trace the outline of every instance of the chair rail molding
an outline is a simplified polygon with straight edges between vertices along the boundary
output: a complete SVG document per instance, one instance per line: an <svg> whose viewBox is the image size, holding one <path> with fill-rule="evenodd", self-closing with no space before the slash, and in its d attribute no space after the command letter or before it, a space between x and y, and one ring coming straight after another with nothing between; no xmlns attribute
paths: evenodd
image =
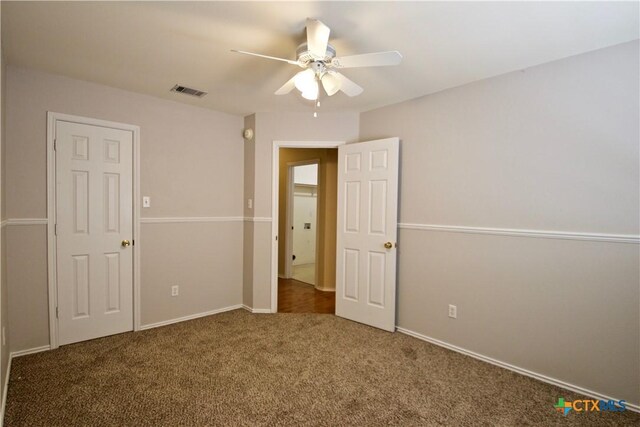
<svg viewBox="0 0 640 427"><path fill-rule="evenodd" d="M239 222L244 221L244 217L240 216L221 216L217 217L147 217L141 218L141 222L144 224L178 223L200 223L223 222Z"/></svg>
<svg viewBox="0 0 640 427"><path fill-rule="evenodd" d="M540 238L566 240L574 240L604 242L613 243L640 244L640 235L630 234L613 234L582 232L521 229L478 227L451 225L408 223L399 223L397 228L409 230L418 230L436 232L442 232L461 233L519 237Z"/></svg>

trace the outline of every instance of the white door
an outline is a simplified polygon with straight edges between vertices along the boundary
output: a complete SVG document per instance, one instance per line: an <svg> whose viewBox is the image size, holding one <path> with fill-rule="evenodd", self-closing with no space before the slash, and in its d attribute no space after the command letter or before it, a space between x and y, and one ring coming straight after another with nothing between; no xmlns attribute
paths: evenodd
<svg viewBox="0 0 640 427"><path fill-rule="evenodd" d="M130 245L133 234L133 136L131 131L60 121L56 121L56 252L59 345L62 345L133 330L133 251Z"/></svg>
<svg viewBox="0 0 640 427"><path fill-rule="evenodd" d="M338 200L336 280L336 315L389 331L395 331L397 207L399 162L399 138L386 139L339 146L338 165Z"/></svg>

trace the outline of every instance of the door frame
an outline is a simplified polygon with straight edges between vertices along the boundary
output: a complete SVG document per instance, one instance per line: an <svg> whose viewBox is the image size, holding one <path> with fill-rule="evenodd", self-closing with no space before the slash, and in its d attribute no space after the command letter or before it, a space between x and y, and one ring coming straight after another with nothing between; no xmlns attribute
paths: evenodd
<svg viewBox="0 0 640 427"><path fill-rule="evenodd" d="M278 235L279 213L278 205L279 197L279 148L337 148L342 145L346 144L346 141L286 141L274 140L272 148L272 213L271 219L272 223L271 269L271 313L277 313L278 287L278 254L279 246Z"/></svg>
<svg viewBox="0 0 640 427"><path fill-rule="evenodd" d="M133 300L133 331L139 331L141 326L140 299L140 250L141 246L140 233L140 127L138 126L48 111L47 116L47 237L48 279L49 327L50 349L59 348L57 308L57 268L56 264L57 246L55 231L56 219L56 165L55 150L56 122L61 121L131 131L133 138L133 225Z"/></svg>
<svg viewBox="0 0 640 427"><path fill-rule="evenodd" d="M292 172L294 167L314 164L318 165L317 180L317 193L319 193L320 182L319 173L319 169L320 159L311 159L309 160L304 160L291 162L287 162L287 193L285 203L286 208L285 243L285 263L284 278L288 279L292 278L293 233L292 230L293 223L294 205L293 201L295 184ZM315 258L317 267L318 243L317 228L317 222L315 228L316 234L316 239ZM317 212L316 217L318 223L318 213ZM317 280L317 268L315 274ZM318 200L317 198L316 205Z"/></svg>

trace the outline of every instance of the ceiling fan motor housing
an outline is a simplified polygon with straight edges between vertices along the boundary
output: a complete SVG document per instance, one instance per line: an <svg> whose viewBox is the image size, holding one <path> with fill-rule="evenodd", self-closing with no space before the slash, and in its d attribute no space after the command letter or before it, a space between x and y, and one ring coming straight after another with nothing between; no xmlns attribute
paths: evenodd
<svg viewBox="0 0 640 427"><path fill-rule="evenodd" d="M327 50L324 58L314 58L308 49L306 41L297 47L296 52L298 61L305 64L321 61L321 62L330 63L332 59L336 56L336 51L334 47L327 43Z"/></svg>

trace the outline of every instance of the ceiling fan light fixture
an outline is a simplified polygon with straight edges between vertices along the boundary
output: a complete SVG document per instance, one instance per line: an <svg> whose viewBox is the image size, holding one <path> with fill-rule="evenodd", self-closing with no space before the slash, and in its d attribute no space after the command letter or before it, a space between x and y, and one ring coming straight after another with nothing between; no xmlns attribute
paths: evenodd
<svg viewBox="0 0 640 427"><path fill-rule="evenodd" d="M315 72L311 69L307 69L300 72L296 75L294 80L295 86L302 93L314 90L314 85L317 89L317 83L315 77Z"/></svg>
<svg viewBox="0 0 640 427"><path fill-rule="evenodd" d="M332 96L339 91L341 86L341 81L333 74L328 72L323 75L321 80L323 87L326 92L328 96Z"/></svg>
<svg viewBox="0 0 640 427"><path fill-rule="evenodd" d="M319 91L319 87L318 82L314 80L312 85L309 86L306 90L302 92L302 97L308 100L312 100L314 101L318 99Z"/></svg>

